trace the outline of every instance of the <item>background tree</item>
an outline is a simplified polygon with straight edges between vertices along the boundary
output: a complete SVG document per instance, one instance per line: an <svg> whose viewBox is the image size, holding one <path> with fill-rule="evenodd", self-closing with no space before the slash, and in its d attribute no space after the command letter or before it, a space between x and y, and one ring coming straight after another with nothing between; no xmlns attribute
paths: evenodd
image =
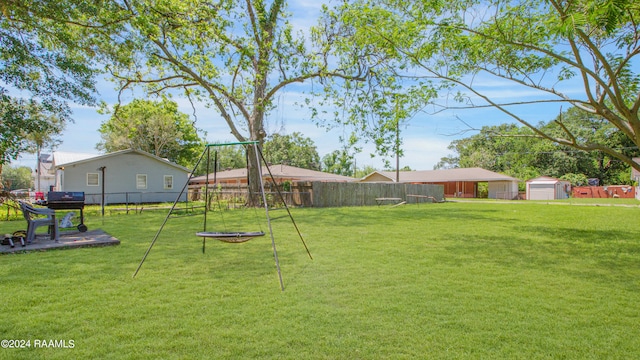
<svg viewBox="0 0 640 360"><path fill-rule="evenodd" d="M264 127L265 117L274 107L274 97L289 85L317 79L321 87L349 81L361 82L368 78L367 87L379 91L375 86L382 73L371 70L383 61L379 53L372 53L348 43L349 29L334 23L324 23L312 30L310 38L294 32L284 0L266 2L261 0L225 1L196 0L187 2L178 0L154 1L149 0L133 1L115 1L118 11L102 15L105 23L111 18L127 18L126 23L116 23L111 31L97 33L105 36L94 43L100 54L112 58L112 54L120 54L119 59L108 68L123 90L134 85L143 85L149 93L181 92L191 99L203 101L217 112L238 141L263 141L267 135ZM250 154L250 178L257 178L257 160ZM351 92L364 92L359 86L350 88ZM251 181L252 186L257 187L257 181ZM340 51L335 51L335 46L340 46ZM255 187L253 193L259 193Z"/></svg>
<svg viewBox="0 0 640 360"><path fill-rule="evenodd" d="M264 156L268 163L273 164L283 164L308 169L320 171L321 167L320 158L313 140L307 137L298 132L287 135L274 134L267 138L263 148Z"/></svg>
<svg viewBox="0 0 640 360"><path fill-rule="evenodd" d="M581 151L569 146L559 144L537 137L531 129L513 124L503 124L498 126L483 127L476 135L453 141L448 148L456 153L441 160L438 165L442 167L481 167L489 170L507 174L523 180L542 175L560 178L573 173L571 180L580 175L585 178L598 178L602 184L626 184L630 182L630 166L600 151ZM575 134L580 136L583 141L600 141L630 157L639 156L640 152L631 144L629 139L603 119L572 108L560 115L562 126L555 120L537 125L548 133L563 132L565 127Z"/></svg>
<svg viewBox="0 0 640 360"><path fill-rule="evenodd" d="M188 115L180 112L176 103L166 99L158 102L137 99L124 106L115 105L110 119L103 123L99 130L103 140L96 146L98 150L110 152L132 148L148 152L159 157L168 159L173 162L191 168L203 151L204 141L198 136L197 131ZM105 108L105 112L110 111Z"/></svg>
<svg viewBox="0 0 640 360"><path fill-rule="evenodd" d="M359 179L364 177L378 170L374 167L370 165L368 165L356 170L354 177Z"/></svg>
<svg viewBox="0 0 640 360"><path fill-rule="evenodd" d="M209 160L209 164L207 168L206 155L205 153L203 158L195 172L196 176L205 175L208 167L209 173L213 173L217 161L217 171L222 171L235 169L247 168L247 147L238 145L230 145L226 146L218 146L210 147ZM254 151L251 147L248 151ZM217 160L216 157L216 151L217 153Z"/></svg>
<svg viewBox="0 0 640 360"><path fill-rule="evenodd" d="M630 140L636 147L640 145L640 120L638 116L640 105L638 58L640 54L640 6L633 0L605 1L583 0L572 1L554 0L538 0L512 3L499 0L479 1L398 1L384 0L373 2L364 0L345 3L340 17L345 24L353 24L367 41L379 48L387 46L390 53L411 60L417 78L436 79L449 87L460 108L494 107L531 129L537 136L584 151L599 151L640 170L640 166L625 153L602 141L586 141L559 120L560 134L536 126L542 120L526 105L555 104L569 104L587 113L600 116ZM522 90L536 93L536 99L505 103L484 86L489 81L496 81L517 91ZM441 104L446 108L455 107L448 103ZM575 84L582 87L576 92Z"/></svg>
<svg viewBox="0 0 640 360"><path fill-rule="evenodd" d="M47 115L37 112L33 114L33 121L44 124L44 128L40 131L35 131L25 132L23 139L27 141L28 146L25 150L25 152L36 154L36 163L34 167L37 175L34 186L37 191L41 191L41 171L40 164L42 151L45 147L53 151L60 143L59 134L61 134L67 124L55 115Z"/></svg>
<svg viewBox="0 0 640 360"><path fill-rule="evenodd" d="M346 176L354 176L354 160L353 155L351 155L348 148L345 148L341 150L336 150L326 155L322 159L322 170L329 173Z"/></svg>
<svg viewBox="0 0 640 360"><path fill-rule="evenodd" d="M569 109L547 124L540 127L550 134L562 134L569 130L580 142L600 143L626 156L631 158L640 156L640 151L628 137L603 117L585 112L575 107ZM570 146L553 145L545 141L546 146L553 149L545 154L555 159L550 163L557 169L552 176L561 176L568 173L584 174L587 178L598 178L602 184L626 184L630 182L630 166L624 162L604 151L578 151Z"/></svg>
<svg viewBox="0 0 640 360"><path fill-rule="evenodd" d="M535 148L540 142L530 129L512 124L504 124L496 126L486 126L481 128L478 134L465 138L452 141L448 148L455 153L444 158L438 163L437 168L457 168L478 167L497 172L504 173L517 178L526 179L540 175L534 163L535 155Z"/></svg>
<svg viewBox="0 0 640 360"><path fill-rule="evenodd" d="M33 183L32 172L30 168L25 166L18 167L6 166L1 176L2 182L6 186L5 190L28 189L33 189Z"/></svg>
<svg viewBox="0 0 640 360"><path fill-rule="evenodd" d="M283 164L315 170L318 170L319 156L313 142L310 138L306 138L297 132L290 135L282 135L276 134L268 138L265 142L263 149L263 154L268 163L273 164ZM215 151L217 154L218 171L245 168L247 167L247 147L238 145L230 145L228 146L221 146L211 147L209 170L213 173L215 158ZM206 161L203 159L196 172L199 176L206 174ZM254 148L248 148L251 153Z"/></svg>
<svg viewBox="0 0 640 360"><path fill-rule="evenodd" d="M568 173L564 175L559 178L570 182L572 186L587 186L588 184L588 178L583 174L578 174Z"/></svg>

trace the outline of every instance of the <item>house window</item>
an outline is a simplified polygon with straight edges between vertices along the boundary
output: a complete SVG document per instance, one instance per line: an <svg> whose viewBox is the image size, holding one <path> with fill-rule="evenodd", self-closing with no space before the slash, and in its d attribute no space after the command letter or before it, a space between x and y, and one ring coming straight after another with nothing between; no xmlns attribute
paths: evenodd
<svg viewBox="0 0 640 360"><path fill-rule="evenodd" d="M87 173L87 186L98 186L99 184L99 174L97 173Z"/></svg>
<svg viewBox="0 0 640 360"><path fill-rule="evenodd" d="M173 176L171 175L165 175L164 178L164 189L173 189Z"/></svg>
<svg viewBox="0 0 640 360"><path fill-rule="evenodd" d="M145 174L137 174L136 177L136 188L139 189L147 189L147 175Z"/></svg>

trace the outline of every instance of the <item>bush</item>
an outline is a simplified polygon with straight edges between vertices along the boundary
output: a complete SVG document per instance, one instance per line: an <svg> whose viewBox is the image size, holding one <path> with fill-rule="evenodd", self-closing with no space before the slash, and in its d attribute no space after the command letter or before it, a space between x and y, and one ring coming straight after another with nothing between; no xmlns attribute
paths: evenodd
<svg viewBox="0 0 640 360"><path fill-rule="evenodd" d="M572 186L584 186L588 185L588 179L586 175L582 174L579 174L569 173L564 175L559 179L564 180L565 180L570 182Z"/></svg>

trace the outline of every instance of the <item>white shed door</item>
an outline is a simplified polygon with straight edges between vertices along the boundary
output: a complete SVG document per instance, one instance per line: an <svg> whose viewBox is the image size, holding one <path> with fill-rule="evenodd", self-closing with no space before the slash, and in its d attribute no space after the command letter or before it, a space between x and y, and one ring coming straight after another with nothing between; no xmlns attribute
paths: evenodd
<svg viewBox="0 0 640 360"><path fill-rule="evenodd" d="M529 200L554 200L554 186L545 184L529 184Z"/></svg>

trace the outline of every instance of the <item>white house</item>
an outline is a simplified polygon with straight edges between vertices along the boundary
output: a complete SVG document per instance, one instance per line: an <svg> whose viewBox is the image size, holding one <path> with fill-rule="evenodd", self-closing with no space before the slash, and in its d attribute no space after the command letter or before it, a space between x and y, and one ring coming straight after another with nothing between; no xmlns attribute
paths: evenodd
<svg viewBox="0 0 640 360"><path fill-rule="evenodd" d="M170 202L175 201L188 180L189 169L143 151L130 149L92 157L76 161L56 163L56 183L54 187L54 191L62 191L85 192L85 204L100 204L104 192L105 204L114 203L139 203ZM186 192L184 192L182 200L186 200Z"/></svg>
<svg viewBox="0 0 640 360"><path fill-rule="evenodd" d="M569 181L562 180L546 176L542 176L526 181L526 200L548 200L567 199L571 191L571 185Z"/></svg>

